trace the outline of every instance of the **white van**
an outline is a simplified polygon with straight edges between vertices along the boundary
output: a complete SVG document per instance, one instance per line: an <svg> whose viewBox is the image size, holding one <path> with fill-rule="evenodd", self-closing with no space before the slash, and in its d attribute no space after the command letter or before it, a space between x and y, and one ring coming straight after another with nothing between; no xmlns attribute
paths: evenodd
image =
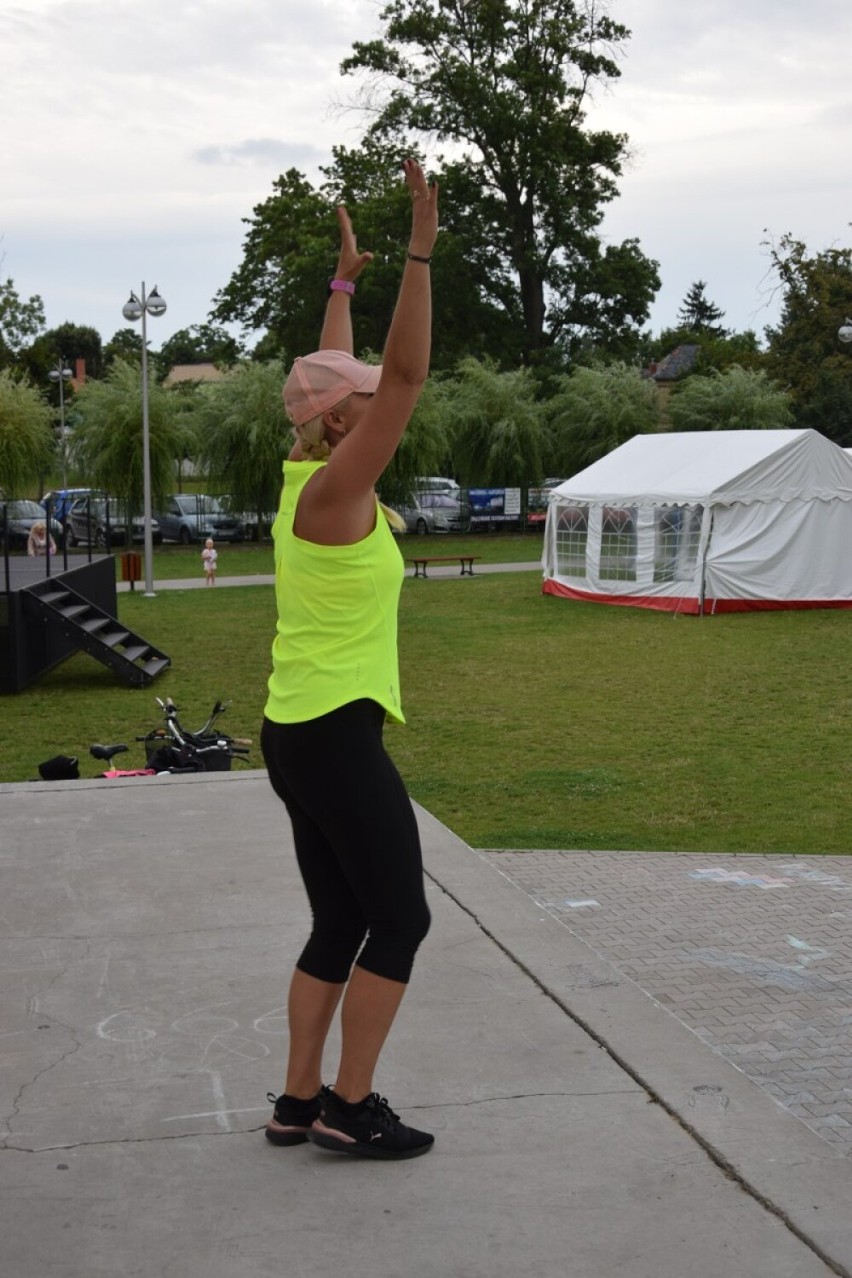
<svg viewBox="0 0 852 1278"><path fill-rule="evenodd" d="M460 486L453 479L442 477L429 476L431 477L417 477L416 482L416 492L444 493L458 500L460 492Z"/></svg>

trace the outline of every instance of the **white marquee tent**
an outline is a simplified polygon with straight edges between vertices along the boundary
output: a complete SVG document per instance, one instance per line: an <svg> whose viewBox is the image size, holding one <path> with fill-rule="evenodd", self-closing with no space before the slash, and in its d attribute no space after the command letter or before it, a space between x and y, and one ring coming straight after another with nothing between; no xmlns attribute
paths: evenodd
<svg viewBox="0 0 852 1278"><path fill-rule="evenodd" d="M543 554L545 594L695 614L781 608L852 607L852 455L813 430L746 430L638 435L554 490L547 514Z"/></svg>

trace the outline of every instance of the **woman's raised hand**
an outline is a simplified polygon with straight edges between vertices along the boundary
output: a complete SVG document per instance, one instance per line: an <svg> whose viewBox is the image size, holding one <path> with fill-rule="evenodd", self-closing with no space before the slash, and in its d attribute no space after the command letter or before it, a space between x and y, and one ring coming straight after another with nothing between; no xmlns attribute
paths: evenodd
<svg viewBox="0 0 852 1278"><path fill-rule="evenodd" d="M430 256L437 235L438 225L438 183L428 184L421 165L410 157L403 162L404 177L412 199L412 226L409 251L419 256Z"/></svg>
<svg viewBox="0 0 852 1278"><path fill-rule="evenodd" d="M341 240L338 261L335 276L336 278L355 282L363 269L373 258L373 254L369 252L359 253L356 239L348 213L344 206L338 206L337 215Z"/></svg>

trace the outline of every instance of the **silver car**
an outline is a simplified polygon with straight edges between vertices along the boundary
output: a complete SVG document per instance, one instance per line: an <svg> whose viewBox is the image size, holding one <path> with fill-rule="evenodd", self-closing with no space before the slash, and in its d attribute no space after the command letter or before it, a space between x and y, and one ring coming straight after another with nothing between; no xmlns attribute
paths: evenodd
<svg viewBox="0 0 852 1278"><path fill-rule="evenodd" d="M217 498L202 494L184 494L173 494L161 510L155 512L162 536L165 541L176 541L185 544L202 541L209 537L218 542L242 541L244 537L244 526L239 518L225 511Z"/></svg>
<svg viewBox="0 0 852 1278"><path fill-rule="evenodd" d="M467 532L470 527L469 510L458 500L444 493L433 492L417 493L409 503L400 507L398 512L403 516L408 531L420 535L426 535L434 533Z"/></svg>
<svg viewBox="0 0 852 1278"><path fill-rule="evenodd" d="M101 548L127 544L127 518L124 503L115 498L106 499L94 497L79 497L71 503L66 515L67 544L72 547L78 544L93 544ZM144 539L144 522L141 516L131 516L131 541L141 543ZM152 519L152 540L156 544L163 540L156 521Z"/></svg>

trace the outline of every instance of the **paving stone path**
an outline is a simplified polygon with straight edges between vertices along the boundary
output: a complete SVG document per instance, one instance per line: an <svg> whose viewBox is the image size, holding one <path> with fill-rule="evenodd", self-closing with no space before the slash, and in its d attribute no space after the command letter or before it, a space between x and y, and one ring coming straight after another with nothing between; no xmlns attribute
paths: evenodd
<svg viewBox="0 0 852 1278"><path fill-rule="evenodd" d="M482 854L511 881L774 1098L827 1141L852 1155L852 857L732 856L633 853L487 850Z"/></svg>

